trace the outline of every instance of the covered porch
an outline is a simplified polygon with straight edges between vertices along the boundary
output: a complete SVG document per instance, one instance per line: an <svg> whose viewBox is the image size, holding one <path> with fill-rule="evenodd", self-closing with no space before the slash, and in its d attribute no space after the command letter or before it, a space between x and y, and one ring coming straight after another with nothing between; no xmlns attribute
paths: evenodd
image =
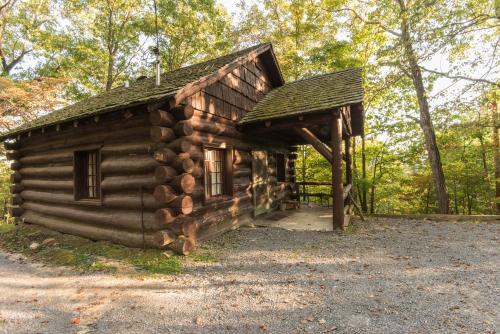
<svg viewBox="0 0 500 334"><path fill-rule="evenodd" d="M253 112L247 114L240 123L245 133L255 136L275 138L287 143L295 151L297 145L310 145L326 159L332 165L331 186L332 208L329 215L323 214L321 218L328 216L333 222L332 229L343 229L346 225L352 210L352 200L350 194L352 183L352 170L351 139L356 136L362 136L364 119L363 110L363 93L360 69L356 68L310 78L290 83L274 90L258 103ZM293 182L298 195L298 184L295 177ZM307 184L309 180L302 180L303 184ZM297 201L300 197L296 196Z"/></svg>

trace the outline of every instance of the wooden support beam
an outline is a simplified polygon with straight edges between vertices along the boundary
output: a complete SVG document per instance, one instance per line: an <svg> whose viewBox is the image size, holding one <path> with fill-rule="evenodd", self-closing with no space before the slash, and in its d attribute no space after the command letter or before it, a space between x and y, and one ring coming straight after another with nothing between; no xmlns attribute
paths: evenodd
<svg viewBox="0 0 500 334"><path fill-rule="evenodd" d="M339 228L344 229L344 202L343 193L342 170L342 121L341 116L337 113L333 112L331 122L331 132L332 156L332 185L333 207L333 229Z"/></svg>
<svg viewBox="0 0 500 334"><path fill-rule="evenodd" d="M299 135L316 149L329 163L333 163L333 157L332 153L311 131L306 128L295 128L295 130Z"/></svg>

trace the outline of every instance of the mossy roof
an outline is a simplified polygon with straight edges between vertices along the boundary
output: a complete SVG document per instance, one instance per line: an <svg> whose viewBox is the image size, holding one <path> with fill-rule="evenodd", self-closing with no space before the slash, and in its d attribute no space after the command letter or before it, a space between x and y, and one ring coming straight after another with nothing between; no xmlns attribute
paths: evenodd
<svg viewBox="0 0 500 334"><path fill-rule="evenodd" d="M65 121L70 121L81 118L95 115L142 104L156 101L174 96L180 90L190 83L205 77L216 73L222 67L235 61L254 50L271 45L268 43L264 43L217 58L169 72L162 75L160 87L155 85L155 78L147 78L134 82L128 87L118 87L109 91L83 100L71 105L55 111L31 121L27 122L16 128L0 135L0 139L4 139L22 132L55 124Z"/></svg>
<svg viewBox="0 0 500 334"><path fill-rule="evenodd" d="M239 124L245 124L274 119L328 110L340 106L362 102L364 93L362 85L361 68L352 68L333 73L317 76L289 83L275 89L266 95L262 100L258 102L254 109L243 117Z"/></svg>

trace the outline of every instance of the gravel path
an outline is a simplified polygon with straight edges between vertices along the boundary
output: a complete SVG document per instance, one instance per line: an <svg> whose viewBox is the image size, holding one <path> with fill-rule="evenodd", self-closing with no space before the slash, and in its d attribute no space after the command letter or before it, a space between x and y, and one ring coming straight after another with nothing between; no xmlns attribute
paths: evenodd
<svg viewBox="0 0 500 334"><path fill-rule="evenodd" d="M329 232L291 231L269 228L245 228L228 234L212 245L213 249L219 250L217 262L209 264L185 260L186 273L178 276L146 279L100 274L79 274L64 268L45 267L39 264L26 262L20 255L0 254L0 332L11 333L410 333L496 333L500 327L499 304L500 224L486 223L443 223L388 220L377 220L353 234L340 235Z"/></svg>

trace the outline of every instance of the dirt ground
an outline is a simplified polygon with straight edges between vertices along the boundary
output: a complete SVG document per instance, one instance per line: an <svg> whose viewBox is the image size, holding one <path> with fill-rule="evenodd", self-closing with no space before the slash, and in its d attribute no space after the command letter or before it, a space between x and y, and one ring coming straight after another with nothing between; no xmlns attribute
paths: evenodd
<svg viewBox="0 0 500 334"><path fill-rule="evenodd" d="M208 245L216 255L216 261L212 263L185 261L183 274L151 278L97 273L83 274L64 268L48 266L30 262L20 255L0 252L0 332L11 333L413 333L496 333L500 327L500 248L500 224L488 223L409 221L393 219L378 219L340 235L330 232L292 231L276 228L244 228L230 233Z"/></svg>

